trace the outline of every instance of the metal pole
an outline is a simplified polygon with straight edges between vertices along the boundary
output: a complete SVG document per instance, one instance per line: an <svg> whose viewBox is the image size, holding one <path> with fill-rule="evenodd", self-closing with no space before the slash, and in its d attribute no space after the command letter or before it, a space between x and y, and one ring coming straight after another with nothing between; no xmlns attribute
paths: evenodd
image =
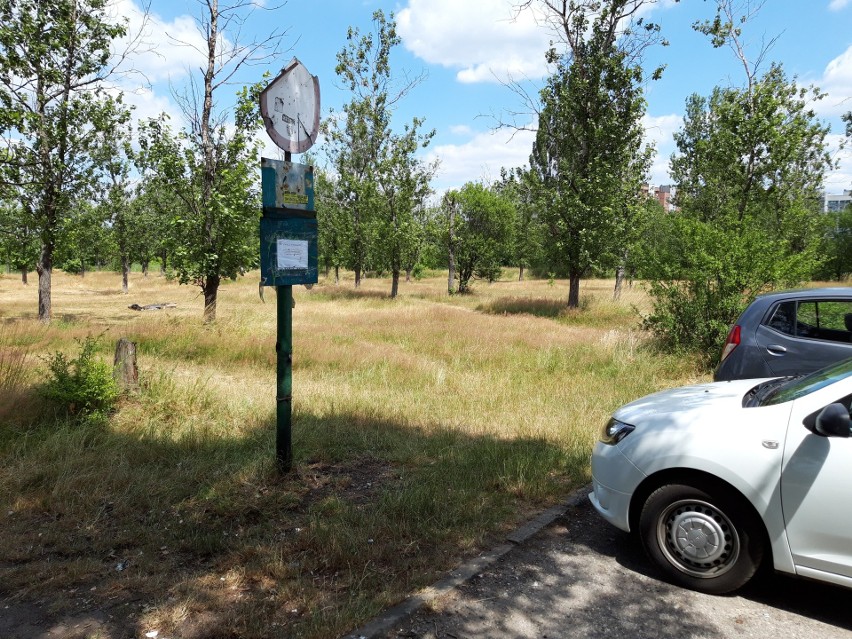
<svg viewBox="0 0 852 639"><path fill-rule="evenodd" d="M291 430L292 410L292 313L293 305L292 286L276 286L277 298L277 339L276 343L277 359L276 436L276 460L279 471L283 473L290 472L292 465L292 434Z"/></svg>

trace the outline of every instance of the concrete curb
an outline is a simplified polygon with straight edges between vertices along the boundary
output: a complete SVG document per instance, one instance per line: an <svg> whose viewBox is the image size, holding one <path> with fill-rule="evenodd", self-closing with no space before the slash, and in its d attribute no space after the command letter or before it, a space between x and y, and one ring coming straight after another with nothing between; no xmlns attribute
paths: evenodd
<svg viewBox="0 0 852 639"><path fill-rule="evenodd" d="M591 490L591 483L576 490L563 502L544 511L534 519L507 535L506 542L452 570L448 575L432 585L409 597L404 601L389 609L360 628L344 635L341 639L376 639L396 627L428 601L444 595L481 572L500 558L566 513L570 508L575 507L584 501Z"/></svg>

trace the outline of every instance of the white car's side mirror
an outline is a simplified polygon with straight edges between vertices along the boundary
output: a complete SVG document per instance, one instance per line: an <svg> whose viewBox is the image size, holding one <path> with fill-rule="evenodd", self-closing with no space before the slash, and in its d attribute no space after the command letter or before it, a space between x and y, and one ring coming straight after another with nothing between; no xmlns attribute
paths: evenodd
<svg viewBox="0 0 852 639"><path fill-rule="evenodd" d="M837 403L832 403L821 410L817 416L814 429L817 434L827 437L837 437L850 438L850 427L852 427L849 411L843 404Z"/></svg>

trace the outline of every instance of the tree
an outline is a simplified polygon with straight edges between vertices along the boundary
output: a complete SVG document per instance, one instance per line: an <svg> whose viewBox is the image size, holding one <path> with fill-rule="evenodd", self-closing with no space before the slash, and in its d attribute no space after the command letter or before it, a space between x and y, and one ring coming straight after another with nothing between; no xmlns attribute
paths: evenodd
<svg viewBox="0 0 852 639"><path fill-rule="evenodd" d="M824 214L824 243L819 253L825 257L818 274L821 279L829 279L842 280L852 275L852 206L847 206L844 210L833 213Z"/></svg>
<svg viewBox="0 0 852 639"><path fill-rule="evenodd" d="M150 262L155 258L159 260L161 273L167 272L169 245L168 237L172 220L178 218L183 209L174 193L163 184L157 175L150 177L145 177L137 184L134 196L130 203L130 213L125 220L131 240L130 250L134 261L138 261L142 265L143 274L147 276Z"/></svg>
<svg viewBox="0 0 852 639"><path fill-rule="evenodd" d="M55 255L55 265L68 273L79 274L82 278L87 271L105 266L114 252L113 236L108 226L110 212L108 207L86 200L73 200L71 207L71 212L63 217L56 232L57 244Z"/></svg>
<svg viewBox="0 0 852 639"><path fill-rule="evenodd" d="M28 285L28 271L33 269L37 263L39 252L38 234L30 227L21 207L18 203L9 200L0 202L0 252L7 268L20 271L22 284Z"/></svg>
<svg viewBox="0 0 852 639"><path fill-rule="evenodd" d="M508 261L519 268L519 281L523 281L527 269L539 263L541 259L542 235L542 228L534 204L534 195L530 187L531 181L526 171L521 169L510 171L503 169L501 173L501 180L494 187L497 193L510 202L514 211L514 218L513 241Z"/></svg>
<svg viewBox="0 0 852 639"><path fill-rule="evenodd" d="M260 5L237 0L220 4L218 0L204 0L197 24L205 39L206 66L201 69L200 84L192 83L185 93L177 95L187 126L175 134L164 118L149 121L142 126L140 164L150 180L181 203L182 209L171 221L169 239L171 264L182 284L193 283L201 288L204 298L204 322L215 322L218 291L222 278L234 278L257 263L257 221L260 215L259 191L255 177L259 144L255 136L261 122L257 105L260 85L241 90L233 115L234 128L227 126L229 109L220 110L216 98L242 66L268 60L276 55L281 33L275 32L263 40L243 43L238 39L247 17L246 8Z"/></svg>
<svg viewBox="0 0 852 639"><path fill-rule="evenodd" d="M658 264L660 276L651 285L655 311L647 319L648 325L671 347L695 348L709 358L717 353L731 323L758 293L776 286L788 286L809 278L818 265L821 230L819 203L824 173L834 165L826 149L827 126L820 123L809 105L822 96L816 88L799 88L794 81L788 80L780 65L773 64L763 76L750 64L740 43L741 18L737 18L729 1L720 0L715 20L695 26L712 37L714 46L732 45L747 72L744 88L716 88L709 99L694 95L688 99L683 128L675 135L678 151L671 159L671 174L677 185L676 203L680 209L674 234L678 264Z"/></svg>
<svg viewBox="0 0 852 639"><path fill-rule="evenodd" d="M546 230L546 250L551 261L564 265L569 277L568 307L578 308L580 279L592 268L612 267L620 260L635 213L640 204L639 194L650 160L650 150L643 147L644 130L640 121L646 109L642 89L643 76L639 55L657 29L656 25L630 22L642 4L642 0L609 0L605 2L544 2L551 16L556 18L568 49L563 55L551 48L547 60L557 66L542 92L537 131L530 159L530 186L540 218ZM620 32L625 24L633 25Z"/></svg>
<svg viewBox="0 0 852 639"><path fill-rule="evenodd" d="M215 157L212 172L208 174L199 139L186 129L175 134L164 118L145 122L140 129L141 159L150 184L156 184L155 191L165 196L157 205L172 214L165 240L170 258L170 264L181 284L194 284L200 287L204 296L204 323L215 322L218 290L222 278L234 278L257 265L257 228L261 204L255 169L260 146L252 138L253 129L239 119L235 132L229 134L224 126L219 127L210 138ZM251 111L254 106L245 92L241 109ZM214 176L213 184L205 186L205 174ZM170 209L171 197L179 202L179 206Z"/></svg>
<svg viewBox="0 0 852 639"><path fill-rule="evenodd" d="M333 267L335 284L339 283L340 277L340 269L346 262L345 256L347 224L346 213L335 196L335 192L337 188L337 180L335 176L315 166L314 172L315 178L315 188L316 210L318 226L318 260L327 275Z"/></svg>
<svg viewBox="0 0 852 639"><path fill-rule="evenodd" d="M405 79L400 85L392 78L390 63L391 50L400 43L392 13L388 20L380 9L373 14L374 32L362 35L356 27L348 30L347 43L337 55L336 73L353 96L350 102L343 107L343 118L333 112L322 126L327 139L326 151L337 177L336 198L349 220L346 240L347 265L355 271L355 287L360 286L362 274L374 260L393 270L395 262L399 262L401 234L406 226L403 219L407 205L400 208L405 198L409 200L423 188L415 186L428 171L413 160L412 140L422 143L431 139L431 133L424 138L418 138L417 130L422 121L416 118L403 135L394 137L391 126L392 113L396 104L422 80L422 76L410 79L404 74ZM392 212L382 199L382 189L401 195ZM402 175L407 170L419 172L420 178ZM379 239L384 240L384 247L376 246ZM404 186L400 179L410 181Z"/></svg>
<svg viewBox="0 0 852 639"><path fill-rule="evenodd" d="M130 210L131 192L130 175L133 153L131 145L131 133L128 128L115 131L102 132L97 152L97 159L100 170L104 195L100 204L104 219L109 221L122 275L122 290L127 295L130 268L132 259L131 252L134 241L130 218L132 214ZM123 116L129 120L129 111Z"/></svg>
<svg viewBox="0 0 852 639"><path fill-rule="evenodd" d="M45 323L51 319L51 280L58 230L71 212L73 201L83 201L93 188L95 167L92 154L99 132L119 129L126 124L117 100L107 94L104 82L116 69L111 64L110 47L114 39L126 33L125 25L111 23L106 14L107 0L0 0L0 134L8 147L0 159L1 182L19 189L23 215L29 228L38 233L41 248L36 268L39 278L38 318Z"/></svg>
<svg viewBox="0 0 852 639"><path fill-rule="evenodd" d="M422 135L417 132L423 121L415 118L402 135L391 134L386 145L382 148L377 174L381 205L377 222L377 231L379 263L390 270L392 278L391 298L396 298L398 294L400 274L403 269L414 264L423 240L424 228L417 214L430 190L429 184L436 165L428 165L417 159L414 154L419 147L426 147L435 131Z"/></svg>
<svg viewBox="0 0 852 639"><path fill-rule="evenodd" d="M458 293L469 293L471 281L477 277L494 281L499 275L502 265L501 261L511 243L514 216L511 203L480 183L467 183L458 191L450 191L445 196L445 242L455 268L458 275Z"/></svg>

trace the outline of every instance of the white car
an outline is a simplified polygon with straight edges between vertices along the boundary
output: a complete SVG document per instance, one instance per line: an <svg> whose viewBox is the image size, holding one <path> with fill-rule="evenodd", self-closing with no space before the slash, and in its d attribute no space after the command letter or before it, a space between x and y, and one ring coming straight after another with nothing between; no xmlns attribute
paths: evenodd
<svg viewBox="0 0 852 639"><path fill-rule="evenodd" d="M624 531L638 531L648 555L676 583L703 592L721 594L742 587L764 562L783 572L852 588L852 440L850 436L850 404L852 400L852 362L852 358L803 377L729 381L682 387L653 394L619 408L607 424L592 456L593 491L589 496L598 513Z"/></svg>

